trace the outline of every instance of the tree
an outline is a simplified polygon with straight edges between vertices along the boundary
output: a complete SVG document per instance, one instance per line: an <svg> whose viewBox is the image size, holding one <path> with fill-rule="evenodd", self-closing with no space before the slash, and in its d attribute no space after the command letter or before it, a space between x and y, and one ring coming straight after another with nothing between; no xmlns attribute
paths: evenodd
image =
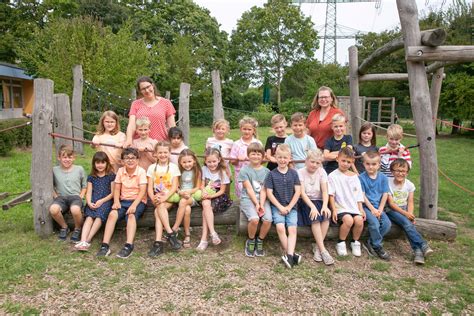
<svg viewBox="0 0 474 316"><path fill-rule="evenodd" d="M233 67L233 78L241 76L255 85L261 85L267 72L269 83L277 89L277 106L281 104L281 82L286 68L303 59L311 59L318 46L317 34L310 19L304 17L298 7L292 5L286 0L270 0L262 7L252 7L249 11L245 12L237 23L237 28L232 34L231 38L230 61Z"/></svg>

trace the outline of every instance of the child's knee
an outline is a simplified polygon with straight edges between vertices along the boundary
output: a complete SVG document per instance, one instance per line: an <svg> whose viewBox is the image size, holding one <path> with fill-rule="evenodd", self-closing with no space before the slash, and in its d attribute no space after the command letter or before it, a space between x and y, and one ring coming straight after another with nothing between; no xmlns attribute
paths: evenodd
<svg viewBox="0 0 474 316"><path fill-rule="evenodd" d="M259 219L251 219L249 222L250 225L258 225L259 221Z"/></svg>
<svg viewBox="0 0 474 316"><path fill-rule="evenodd" d="M71 214L74 215L82 215L81 208L79 206L75 205L74 205L70 207Z"/></svg>
<svg viewBox="0 0 474 316"><path fill-rule="evenodd" d="M276 229L278 233L285 233L285 225L283 224L276 224Z"/></svg>
<svg viewBox="0 0 474 316"><path fill-rule="evenodd" d="M50 214L53 216L55 216L61 213L61 207L57 204L52 204L49 209Z"/></svg>
<svg viewBox="0 0 474 316"><path fill-rule="evenodd" d="M357 216L353 218L354 222L354 226L355 226L359 227L364 225L364 222L362 217L361 216Z"/></svg>
<svg viewBox="0 0 474 316"><path fill-rule="evenodd" d="M188 216L191 214L191 208L188 204L188 206L186 206L185 211L185 215Z"/></svg>
<svg viewBox="0 0 474 316"><path fill-rule="evenodd" d="M297 227L295 226L289 226L288 229L288 235L291 236L296 236L297 232Z"/></svg>
<svg viewBox="0 0 474 316"><path fill-rule="evenodd" d="M113 210L109 213L108 220L117 220L118 218L118 212L117 210Z"/></svg>
<svg viewBox="0 0 474 316"><path fill-rule="evenodd" d="M342 221L344 225L352 226L354 223L354 218L352 216L348 215L347 215L342 218Z"/></svg>

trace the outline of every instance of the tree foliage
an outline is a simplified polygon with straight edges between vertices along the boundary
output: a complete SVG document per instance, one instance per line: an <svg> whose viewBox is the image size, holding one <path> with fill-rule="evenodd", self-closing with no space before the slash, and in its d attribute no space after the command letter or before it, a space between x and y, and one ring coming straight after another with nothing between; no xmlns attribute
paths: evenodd
<svg viewBox="0 0 474 316"><path fill-rule="evenodd" d="M269 82L277 89L277 104L280 105L280 85L285 69L300 60L312 58L318 46L317 35L310 19L304 17L298 7L292 5L286 0L270 0L262 7L252 7L249 11L245 12L237 23L237 29L232 33L231 40L230 61L234 64L233 77L244 77L255 85L262 84L266 75Z"/></svg>

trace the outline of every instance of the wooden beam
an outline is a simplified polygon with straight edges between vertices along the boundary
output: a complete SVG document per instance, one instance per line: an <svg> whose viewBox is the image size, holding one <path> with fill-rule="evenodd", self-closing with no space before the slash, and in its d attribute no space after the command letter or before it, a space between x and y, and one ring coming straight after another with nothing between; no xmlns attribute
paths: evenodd
<svg viewBox="0 0 474 316"><path fill-rule="evenodd" d="M71 110L69 101L69 97L65 94L54 94L54 117L53 132L64 135L69 137L73 137L72 125L71 116ZM73 146L73 141L61 138L57 138L54 141L57 154L61 145L68 145Z"/></svg>
<svg viewBox="0 0 474 316"><path fill-rule="evenodd" d="M53 200L52 153L52 139L49 134L52 132L53 106L54 102L53 95L54 87L54 81L47 79L34 79L34 100L32 140L32 160L30 176L32 193L35 231L40 237L47 237L53 233L53 225L51 217L49 213L49 208Z"/></svg>
<svg viewBox="0 0 474 316"><path fill-rule="evenodd" d="M413 45L407 47L406 60L409 61L448 61L465 62L469 62L474 61L474 46L443 46L433 47Z"/></svg>
<svg viewBox="0 0 474 316"><path fill-rule="evenodd" d="M213 89L213 121L215 121L219 119L224 119L224 113L222 101L221 82L219 70L213 70L211 73Z"/></svg>
<svg viewBox="0 0 474 316"><path fill-rule="evenodd" d="M83 82L83 74L82 65L75 65L73 68L73 84L72 107L72 117L73 125L78 128L74 128L73 134L75 138L83 139L84 137L83 133L82 108ZM83 144L79 142L74 142L74 148L75 152L82 155L83 153Z"/></svg>
<svg viewBox="0 0 474 316"><path fill-rule="evenodd" d="M2 205L2 208L4 211L9 209L15 206L16 205L30 201L31 201L32 195L32 191L28 191L26 192L25 192L13 199Z"/></svg>
<svg viewBox="0 0 474 316"><path fill-rule="evenodd" d="M376 81L407 81L408 79L408 74L406 73L382 73L378 74L369 74L363 75L359 77L359 82ZM443 74L443 78L445 78L446 74ZM432 75L428 73L428 77ZM345 77L349 80L349 76Z"/></svg>
<svg viewBox="0 0 474 316"><path fill-rule="evenodd" d="M412 61L407 59L407 67L409 82L410 100L414 119L417 138L419 144L420 158L420 172L421 176L420 183L420 217L430 219L437 219L438 197L438 168L434 128L426 128L426 126L432 126L432 121L433 117L431 107L430 96L426 72L424 63L419 61ZM410 47L420 46L421 42L421 37L419 27L418 13L416 2L412 0L397 0L397 4L402 30L403 36L405 40L405 51L407 55Z"/></svg>
<svg viewBox="0 0 474 316"><path fill-rule="evenodd" d="M438 114L439 100L441 91L444 72L444 67L440 67L442 68L437 69L436 73L433 75L431 84L430 93L430 98L433 117L433 127L436 134L437 112Z"/></svg>
<svg viewBox="0 0 474 316"><path fill-rule="evenodd" d="M190 83L180 83L179 106L179 122L178 124L183 133L184 138L183 140L186 145L189 145L189 135L190 129L189 112L190 90Z"/></svg>
<svg viewBox="0 0 474 316"><path fill-rule="evenodd" d="M438 69L442 67L458 64L460 62L450 61L438 61L432 63L425 68L427 74L433 73ZM442 78L445 78L445 74L443 74L444 77Z"/></svg>
<svg viewBox="0 0 474 316"><path fill-rule="evenodd" d="M359 97L359 85L358 62L358 50L356 46L350 46L349 49L349 74L350 96L351 120L352 132L352 136L354 144L357 144L359 140L358 141L359 131L361 126L361 122L358 117L362 115L361 107Z"/></svg>

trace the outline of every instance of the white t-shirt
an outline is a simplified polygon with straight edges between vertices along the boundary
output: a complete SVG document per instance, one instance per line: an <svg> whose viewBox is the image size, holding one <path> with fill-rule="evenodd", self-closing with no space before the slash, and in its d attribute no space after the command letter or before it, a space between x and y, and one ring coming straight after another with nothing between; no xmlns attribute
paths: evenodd
<svg viewBox="0 0 474 316"><path fill-rule="evenodd" d="M415 191L415 186L410 180L406 179L405 179L404 183L400 186L397 186L394 182L394 178L389 178L388 181L389 179L390 194L392 195L394 203L401 208L405 208L408 204L408 200L409 194L410 193Z"/></svg>
<svg viewBox="0 0 474 316"><path fill-rule="evenodd" d="M355 174L351 176L344 175L339 169L337 169L330 173L328 177L328 194L334 196L336 206L336 210L338 214L343 213L360 214L358 206L358 202L362 202L364 201L361 184L358 176Z"/></svg>
<svg viewBox="0 0 474 316"><path fill-rule="evenodd" d="M233 140L226 138L223 140L218 140L214 137L209 137L206 142L206 148L215 148L219 150L220 150L222 157L226 158L230 157L230 152L234 143Z"/></svg>
<svg viewBox="0 0 474 316"><path fill-rule="evenodd" d="M219 189L220 191L221 184L229 184L230 182L229 178L226 173L225 171L213 173L206 167L208 166L203 166L202 169L202 180L204 181L204 185L213 189L217 192ZM221 179L221 175L222 173L222 177Z"/></svg>
<svg viewBox="0 0 474 316"><path fill-rule="evenodd" d="M318 168L312 175L307 170L305 166L304 168L297 170L300 181L303 184L306 195L308 196L310 200L322 200L321 183L328 183L328 176L323 167Z"/></svg>
<svg viewBox="0 0 474 316"><path fill-rule="evenodd" d="M184 149L188 149L188 145L187 147L183 142L182 145L178 148L171 148L170 162L176 165L180 164L179 163L178 161L179 155Z"/></svg>
<svg viewBox="0 0 474 316"><path fill-rule="evenodd" d="M156 163L149 166L147 173L147 177L153 178L154 186L154 192L157 193L163 192L166 193L171 189L172 183L173 178L181 175L179 168L174 163L170 163L166 166L162 166Z"/></svg>

